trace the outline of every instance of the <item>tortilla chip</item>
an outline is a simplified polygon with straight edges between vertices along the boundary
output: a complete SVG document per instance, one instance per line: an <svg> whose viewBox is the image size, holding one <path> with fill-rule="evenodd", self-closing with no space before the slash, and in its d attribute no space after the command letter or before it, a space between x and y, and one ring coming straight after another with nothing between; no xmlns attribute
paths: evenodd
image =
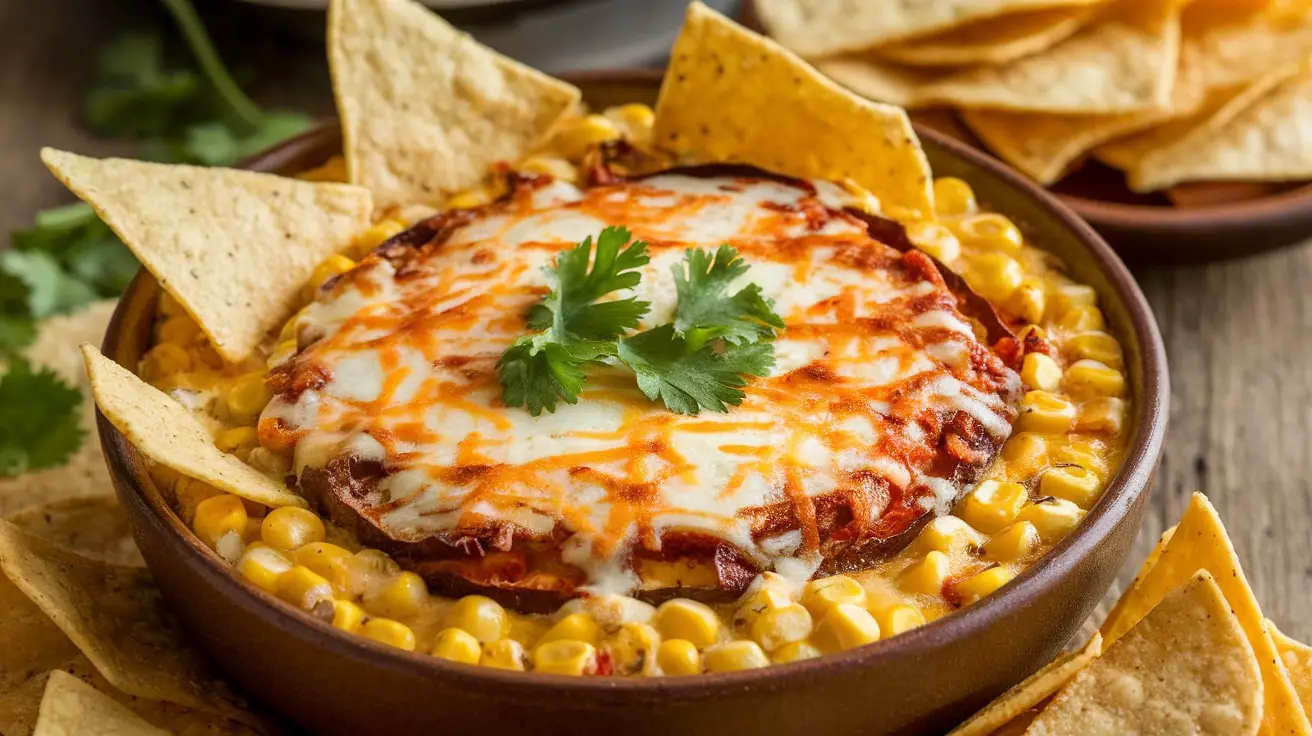
<svg viewBox="0 0 1312 736"><path fill-rule="evenodd" d="M198 323L223 358L235 363L249 356L263 338L293 312L301 289L321 260L349 245L355 234L369 227L372 207L368 190L343 184L313 183L258 173L228 169L156 164L120 159L95 159L47 148L42 150L42 159L60 181L90 206L122 239L143 264Z"/></svg>
<svg viewBox="0 0 1312 736"><path fill-rule="evenodd" d="M521 160L579 102L578 89L485 48L417 3L406 0L334 0L329 4L328 53L338 111L341 120L349 180L371 189L380 208L419 202L437 204L450 194L478 185L495 162Z"/></svg>
<svg viewBox="0 0 1312 736"><path fill-rule="evenodd" d="M940 0L933 2L871 2L853 3L819 2L812 0L755 0L756 11L764 28L785 46L806 57L820 57L869 49L896 41L946 31L971 22L1002 15L1042 9L1097 4L1103 0Z"/></svg>
<svg viewBox="0 0 1312 736"><path fill-rule="evenodd" d="M1112 644L1133 627L1174 589L1192 579L1198 569L1206 570L1213 575L1245 633L1261 667L1265 698L1264 732L1282 735L1312 736L1312 731L1284 667L1276 653L1272 637L1265 627L1259 605L1247 581L1232 544L1215 510L1202 493L1195 493L1187 510L1155 562L1124 597L1119 615L1107 621L1101 629L1106 643Z"/></svg>
<svg viewBox="0 0 1312 736"><path fill-rule="evenodd" d="M918 103L943 103L970 108L980 107L1022 111L1071 114L1116 114L1153 110L1169 104L1180 54L1180 10L1175 0L1118 0L1117 4L1084 29L1050 49L1003 66L971 68L923 88Z"/></svg>
<svg viewBox="0 0 1312 736"><path fill-rule="evenodd" d="M1102 637L1095 633L1085 647L1078 651L1065 653L1023 681L1006 692L952 731L948 736L985 736L1005 727L1056 692L1101 654Z"/></svg>
<svg viewBox="0 0 1312 736"><path fill-rule="evenodd" d="M98 736L169 736L168 732L156 728L140 718L111 698L73 676L63 672L51 672L40 709L40 715L33 736L85 736L92 733Z"/></svg>
<svg viewBox="0 0 1312 736"><path fill-rule="evenodd" d="M927 37L913 39L879 47L871 53L889 61L915 66L939 67L978 64L1001 64L1043 51L1073 34L1093 17L1096 6L1057 7L1003 15L977 21Z"/></svg>
<svg viewBox="0 0 1312 736"><path fill-rule="evenodd" d="M175 703L258 726L261 722L229 688L201 656L191 649L169 612L146 569L115 565L76 554L24 533L8 522L0 522L0 568L20 590L27 595L96 667L113 686L128 695Z"/></svg>
<svg viewBox="0 0 1312 736"><path fill-rule="evenodd" d="M69 497L112 492L112 486L94 427L95 403L87 399L82 405L81 427L86 431L86 440L65 465L12 477L0 478L0 516L8 515L21 508ZM25 356L36 366L50 369L86 393L89 386L80 349L81 343L101 341L117 302L111 299L93 303L79 312L47 318L39 324L36 341L25 352Z"/></svg>
<svg viewBox="0 0 1312 736"><path fill-rule="evenodd" d="M1168 528L1160 535L1159 539L1147 556L1132 582L1121 592L1121 596L1102 622L1100 629L1104 633L1118 626L1116 622L1125 612L1127 603L1132 599L1130 593L1148 574L1160 557L1165 546L1172 537L1177 528L1176 525Z"/></svg>
<svg viewBox="0 0 1312 736"><path fill-rule="evenodd" d="M26 533L45 539L65 549L93 558L117 564L142 567L144 563L133 539L126 515L114 496L92 496L77 498L70 498L30 507L8 516L7 520Z"/></svg>
<svg viewBox="0 0 1312 736"><path fill-rule="evenodd" d="M0 637L0 696L32 678L78 655L78 650L40 608L4 575L0 574ZM9 730L0 719L0 733L9 734Z"/></svg>
<svg viewBox="0 0 1312 736"><path fill-rule="evenodd" d="M942 71L901 66L886 62L869 54L857 56L843 56L817 60L813 63L817 69L841 85L862 96L875 101L907 108L915 106L921 88L944 76Z"/></svg>
<svg viewBox="0 0 1312 736"><path fill-rule="evenodd" d="M103 355L91 345L84 345L83 350L95 400L101 411L132 445L152 460L181 474L246 499L272 507L308 505L304 500L235 457L216 448L211 435L186 408Z"/></svg>
<svg viewBox="0 0 1312 736"><path fill-rule="evenodd" d="M1312 646L1297 641L1287 636L1277 629L1271 621L1267 619L1266 624L1273 638L1274 644L1288 671L1292 683L1303 705L1305 714L1312 716Z"/></svg>
<svg viewBox="0 0 1312 736"><path fill-rule="evenodd" d="M1256 657L1228 603L1210 574L1200 570L1183 588L1168 595L1151 612L1057 694L1026 732L1028 736L1073 736L1077 734L1149 734L1194 733L1212 736L1244 736L1256 733L1261 722L1263 685Z"/></svg>
<svg viewBox="0 0 1312 736"><path fill-rule="evenodd" d="M792 53L728 20L697 1L689 6L685 23L672 51L672 61L658 98L653 139L659 145L679 153L699 154L707 160L741 162L796 176L834 180L850 178L879 197L886 209L899 209L933 217L932 182L927 161L904 110L859 98L820 74ZM762 125L762 115L768 116L769 125Z"/></svg>

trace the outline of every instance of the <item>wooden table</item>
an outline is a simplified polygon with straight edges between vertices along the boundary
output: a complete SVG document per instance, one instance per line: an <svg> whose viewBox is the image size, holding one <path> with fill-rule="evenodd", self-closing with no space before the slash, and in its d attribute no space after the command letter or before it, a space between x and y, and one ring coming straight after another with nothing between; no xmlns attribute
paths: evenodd
<svg viewBox="0 0 1312 736"><path fill-rule="evenodd" d="M1312 247L1303 246L1242 261L1188 268L1142 268L1136 273L1159 319L1171 362L1172 405L1167 448L1139 543L1121 578L1127 582L1161 531L1180 517L1192 491L1206 491L1225 519L1265 613L1292 636L1312 641ZM91 154L131 152L131 143L96 140L77 127L76 118L99 44L122 30L158 18L152 3L106 2L102 0L0 0L0 207L0 232L29 225L33 210L63 202L70 198L38 162L37 149L45 144ZM248 25L249 14L235 20L209 14L220 30L220 49L231 61L260 69L264 78L254 89L261 102L326 114L332 110L321 53L312 44Z"/></svg>

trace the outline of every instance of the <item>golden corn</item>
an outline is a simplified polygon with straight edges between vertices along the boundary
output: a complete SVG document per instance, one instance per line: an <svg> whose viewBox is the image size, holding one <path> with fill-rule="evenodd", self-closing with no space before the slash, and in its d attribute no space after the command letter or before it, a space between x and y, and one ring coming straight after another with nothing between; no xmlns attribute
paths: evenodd
<svg viewBox="0 0 1312 736"><path fill-rule="evenodd" d="M460 598L446 613L444 619L444 626L452 628L458 628L467 632L484 644L504 638L509 623L506 611L499 603L483 596L471 595Z"/></svg>
<svg viewBox="0 0 1312 736"><path fill-rule="evenodd" d="M1121 372L1096 361L1088 360L1081 360L1068 367L1063 380L1067 393L1079 400L1104 397L1114 397L1122 395L1126 388L1126 380Z"/></svg>
<svg viewBox="0 0 1312 736"><path fill-rule="evenodd" d="M459 193L446 200L445 207L449 209L471 209L482 206L491 202L494 198L491 191L480 188Z"/></svg>
<svg viewBox="0 0 1312 736"><path fill-rule="evenodd" d="M807 608L799 604L791 605L765 612L756 619L751 628L751 637L765 652L771 652L786 644L806 639L811 633L813 625L812 614ZM864 601L864 591L861 599Z"/></svg>
<svg viewBox="0 0 1312 736"><path fill-rule="evenodd" d="M1106 332L1090 331L1074 335L1065 342L1064 347L1077 358L1093 360L1108 366L1119 368L1123 364L1121 347L1114 337Z"/></svg>
<svg viewBox="0 0 1312 736"><path fill-rule="evenodd" d="M1115 435L1119 434L1124 426L1126 410L1126 404L1121 398L1098 398L1085 402L1080 408L1075 426L1078 431Z"/></svg>
<svg viewBox="0 0 1312 736"><path fill-rule="evenodd" d="M905 604L899 604L886 607L874 613L875 618L883 637L891 637L921 626L925 624L925 618L922 612L916 607Z"/></svg>
<svg viewBox="0 0 1312 736"><path fill-rule="evenodd" d="M952 177L940 177L934 181L933 188L935 200L935 209L938 215L948 217L968 215L975 213L977 209L975 196L969 184L960 178Z"/></svg>
<svg viewBox="0 0 1312 736"><path fill-rule="evenodd" d="M1054 306L1054 312L1059 318L1072 309L1096 305L1097 299L1097 293L1091 286L1069 283L1060 285L1053 291L1052 298Z"/></svg>
<svg viewBox="0 0 1312 736"><path fill-rule="evenodd" d="M371 595L366 596L365 603L370 612L394 619L404 619L412 617L417 614L429 595L423 579L415 573L407 571L399 573Z"/></svg>
<svg viewBox="0 0 1312 736"><path fill-rule="evenodd" d="M282 550L293 551L307 544L324 541L326 531L322 520L312 512L306 509L288 506L274 509L265 517L261 527L261 536L263 541L270 546Z"/></svg>
<svg viewBox="0 0 1312 736"><path fill-rule="evenodd" d="M383 618L370 618L358 629L361 635L372 640L407 651L414 651L417 643L414 632L407 626L399 622Z"/></svg>
<svg viewBox="0 0 1312 736"><path fill-rule="evenodd" d="M972 603L992 593L1003 586L1014 578L1016 573L1009 568L1000 566L995 566L956 583L955 590L962 598L964 603Z"/></svg>
<svg viewBox="0 0 1312 736"><path fill-rule="evenodd" d="M1046 295L1043 284L1038 278L1025 278L1013 294L1009 302L1011 310L1025 322L1036 323L1040 321L1044 314L1046 303Z"/></svg>
<svg viewBox="0 0 1312 736"><path fill-rule="evenodd" d="M939 224L925 221L917 221L907 225L907 236L916 247L941 262L950 263L956 260L961 254L961 246L956 236L947 228Z"/></svg>
<svg viewBox="0 0 1312 736"><path fill-rule="evenodd" d="M620 138L621 132L615 124L602 115L587 115L567 123L560 132L554 135L549 147L567 158L576 159L580 157L592 146Z"/></svg>
<svg viewBox="0 0 1312 736"><path fill-rule="evenodd" d="M1048 444L1045 437L1035 432L1019 432L1011 436L1004 444L1000 454L1006 462L1009 469L1013 469L1019 477L1028 478L1048 463Z"/></svg>
<svg viewBox="0 0 1312 736"><path fill-rule="evenodd" d="M790 605L793 601L786 582L774 572L765 572L745 594L734 614L733 625L749 629L757 617L768 611Z"/></svg>
<svg viewBox="0 0 1312 736"><path fill-rule="evenodd" d="M703 666L707 672L725 672L759 668L768 666L770 661L763 650L754 641L736 640L708 647L703 654Z"/></svg>
<svg viewBox="0 0 1312 736"><path fill-rule="evenodd" d="M974 490L963 499L954 513L962 518L973 527L986 533L996 532L1013 521L1026 502L1028 493L1024 486L1009 481L986 480L979 483Z"/></svg>
<svg viewBox="0 0 1312 736"><path fill-rule="evenodd" d="M1000 562L1012 562L1025 558L1033 552L1040 542L1040 537L1038 531L1032 523L1027 521L1019 521L1008 526L1001 530L986 542L982 548L986 558Z"/></svg>
<svg viewBox="0 0 1312 736"><path fill-rule="evenodd" d="M974 253L969 259L963 274L971 287L986 299L996 302L1005 302L1020 285L1024 277L1024 271L1018 262L1010 256L999 252Z"/></svg>
<svg viewBox="0 0 1312 736"><path fill-rule="evenodd" d="M307 284L307 290L305 297L307 301L313 298L315 292L323 286L327 281L336 276L352 270L356 265L355 261L345 255L335 254L325 259L316 266Z"/></svg>
<svg viewBox="0 0 1312 736"><path fill-rule="evenodd" d="M1056 444L1052 449L1052 455L1054 463L1078 465L1095 473L1101 478L1105 478L1107 471L1107 465L1104 457L1105 451L1100 441L1087 439L1072 439Z"/></svg>
<svg viewBox="0 0 1312 736"><path fill-rule="evenodd" d="M348 560L342 561L347 571L346 589L353 594L360 594L383 584L400 570L400 566L385 553L378 550L366 549L356 553Z"/></svg>
<svg viewBox="0 0 1312 736"><path fill-rule="evenodd" d="M185 311L181 305L172 295L167 292L163 292L160 296L157 308L161 315L168 317L185 314Z"/></svg>
<svg viewBox="0 0 1312 736"><path fill-rule="evenodd" d="M820 618L832 607L840 603L848 603L864 607L867 602L866 591L858 582L849 576L840 574L810 581L805 586L801 601L812 617ZM774 647L766 647L767 651L771 651Z"/></svg>
<svg viewBox="0 0 1312 736"><path fill-rule="evenodd" d="M937 595L941 593L942 587L950 572L950 561L946 554L938 551L930 551L920 560L906 568L898 577L897 582L902 589L909 592L930 595Z"/></svg>
<svg viewBox="0 0 1312 736"><path fill-rule="evenodd" d="M649 140L654 123L654 111L647 105L635 103L631 103L605 110L605 116L623 130L627 139L639 143L643 143Z"/></svg>
<svg viewBox="0 0 1312 736"><path fill-rule="evenodd" d="M608 638L606 649L610 653L615 670L620 674L630 674L647 671L654 663L654 655L660 643L660 636L652 626L642 623L630 622L622 624L614 635Z"/></svg>
<svg viewBox="0 0 1312 736"><path fill-rule="evenodd" d="M235 379L224 398L229 415L235 420L253 423L254 418L263 410L272 397L272 393L266 384L263 372L254 371Z"/></svg>
<svg viewBox="0 0 1312 736"><path fill-rule="evenodd" d="M303 610L310 611L327 618L331 618L333 601L332 588L326 579L303 566L295 565L278 577L276 594L282 599Z"/></svg>
<svg viewBox="0 0 1312 736"><path fill-rule="evenodd" d="M713 610L704 604L687 599L674 599L664 603L657 608L653 623L664 639L685 639L702 649L713 644L719 639L719 618Z"/></svg>
<svg viewBox="0 0 1312 736"><path fill-rule="evenodd" d="M243 449L248 451L258 445L257 430L253 427L237 427L221 430L215 434L215 446L220 450L227 453L235 453Z"/></svg>
<svg viewBox="0 0 1312 736"><path fill-rule="evenodd" d="M945 515L931 519L919 533L913 543L916 550L923 552L935 550L945 553L951 553L962 550L968 550L979 546L983 541L983 536L962 519L952 515Z"/></svg>
<svg viewBox="0 0 1312 736"><path fill-rule="evenodd" d="M240 498L229 493L208 498L197 504L193 527L198 537L209 547L216 548L221 538L231 532L240 536L244 531L247 520L247 511Z"/></svg>
<svg viewBox="0 0 1312 736"><path fill-rule="evenodd" d="M306 567L327 580L336 592L348 595L355 592L351 585L350 562L352 555L348 550L328 542L314 542L300 547L293 556L295 563Z"/></svg>
<svg viewBox="0 0 1312 736"><path fill-rule="evenodd" d="M277 594L277 581L282 574L293 567L293 563L277 550L260 543L256 543L249 546L238 561L237 570L247 580L259 588L271 594Z"/></svg>
<svg viewBox="0 0 1312 736"><path fill-rule="evenodd" d="M488 645L483 653L479 663L483 666L499 669L517 671L526 671L527 655L523 645L519 642L512 639L502 639Z"/></svg>
<svg viewBox="0 0 1312 736"><path fill-rule="evenodd" d="M1066 331L1071 332L1098 331L1105 329L1105 321L1101 312L1097 307L1091 304L1070 307L1057 322L1057 326Z"/></svg>
<svg viewBox="0 0 1312 736"><path fill-rule="evenodd" d="M335 600L333 604L333 615L331 623L333 627L349 632L357 632L362 625L366 615L363 609L352 601Z"/></svg>
<svg viewBox="0 0 1312 736"><path fill-rule="evenodd" d="M538 643L561 640L573 640L585 642L595 647L600 641L601 635L601 628L593 618L585 613L572 613L562 618L554 624L543 634Z"/></svg>
<svg viewBox="0 0 1312 736"><path fill-rule="evenodd" d="M596 671L596 648L591 644L581 641L561 639L538 644L533 651L533 663L535 671L549 674L580 675L590 674Z"/></svg>
<svg viewBox="0 0 1312 736"><path fill-rule="evenodd" d="M963 241L972 246L1009 251L1018 251L1023 243L1022 234L1015 224L1003 215L995 213L979 213L963 218L955 224L956 229Z"/></svg>
<svg viewBox="0 0 1312 736"><path fill-rule="evenodd" d="M183 314L168 318L159 324L157 331L157 342L164 343L170 343L184 346L203 337L199 325L187 315Z"/></svg>
<svg viewBox="0 0 1312 736"><path fill-rule="evenodd" d="M299 322L306 312L309 307L303 307L285 322L279 333L279 341L295 341L297 337Z"/></svg>
<svg viewBox="0 0 1312 736"><path fill-rule="evenodd" d="M1075 405L1062 396L1047 391L1033 390L1026 393L1021 401L1016 426L1019 430L1055 434L1065 433L1069 430L1076 417Z"/></svg>
<svg viewBox="0 0 1312 736"><path fill-rule="evenodd" d="M879 199L874 194L851 178L843 178L838 182L849 195L849 206L868 214L879 215L885 215ZM920 221L918 216L912 219Z"/></svg>
<svg viewBox="0 0 1312 736"><path fill-rule="evenodd" d="M817 657L822 654L819 648L810 642L805 640L792 642L773 651L770 655L772 662L779 664L800 661Z"/></svg>
<svg viewBox="0 0 1312 736"><path fill-rule="evenodd" d="M368 229L356 236L349 250L350 255L357 258L362 258L387 240L405 230L406 226L400 221L393 219L386 219L374 224Z"/></svg>
<svg viewBox="0 0 1312 736"><path fill-rule="evenodd" d="M478 664L483 654L479 641L469 633L457 628L447 628L439 632L435 638L431 652L433 656L451 661L469 664Z"/></svg>
<svg viewBox="0 0 1312 736"><path fill-rule="evenodd" d="M562 158L547 156L535 156L527 159L515 167L518 171L532 174L545 175L557 180L572 183L577 181L578 175L577 169L570 163Z"/></svg>
<svg viewBox="0 0 1312 736"><path fill-rule="evenodd" d="M1082 467L1076 466L1063 466L1051 468L1045 471L1040 480L1039 491L1041 495L1052 496L1069 501L1087 510L1098 499L1102 486L1100 478L1094 473Z"/></svg>
<svg viewBox="0 0 1312 736"><path fill-rule="evenodd" d="M271 352L266 361L266 368L271 369L279 365L292 357L297 353L298 347L296 340L290 339L278 343Z"/></svg>
<svg viewBox="0 0 1312 736"><path fill-rule="evenodd" d="M1027 521L1033 524L1041 538L1046 541L1054 541L1063 537L1073 529L1083 517L1084 511L1069 501L1062 499L1050 499L1028 504L1018 515L1018 521Z"/></svg>
<svg viewBox="0 0 1312 736"><path fill-rule="evenodd" d="M171 343L160 343L151 348L143 357L141 370L144 377L148 380L156 380L190 371L194 366L191 355L181 346Z"/></svg>
<svg viewBox="0 0 1312 736"><path fill-rule="evenodd" d="M811 641L821 650L827 652L841 651L864 645L879 640L881 633L879 625L869 611L864 608L850 604L839 604L829 610L816 625Z"/></svg>
<svg viewBox="0 0 1312 736"><path fill-rule="evenodd" d="M1044 353L1027 353L1024 358L1021 373L1021 378L1026 386L1035 389L1046 391L1052 391L1059 387L1062 377L1062 372L1060 367L1054 359Z"/></svg>
<svg viewBox="0 0 1312 736"><path fill-rule="evenodd" d="M700 674L702 670L701 656L696 646L690 641L679 639L669 639L662 641L657 651L657 663L662 673L668 676L679 676Z"/></svg>

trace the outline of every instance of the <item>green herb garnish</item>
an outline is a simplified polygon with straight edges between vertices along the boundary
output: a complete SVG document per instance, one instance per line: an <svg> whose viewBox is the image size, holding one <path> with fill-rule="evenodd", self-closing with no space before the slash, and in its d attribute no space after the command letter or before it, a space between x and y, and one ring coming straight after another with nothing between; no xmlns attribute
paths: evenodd
<svg viewBox="0 0 1312 736"><path fill-rule="evenodd" d="M83 397L80 391L64 382L57 374L45 369L34 371L26 360L16 358L9 361L7 371L0 380L0 476L13 475L63 465L76 452L84 439L85 433L80 425L80 409Z"/></svg>

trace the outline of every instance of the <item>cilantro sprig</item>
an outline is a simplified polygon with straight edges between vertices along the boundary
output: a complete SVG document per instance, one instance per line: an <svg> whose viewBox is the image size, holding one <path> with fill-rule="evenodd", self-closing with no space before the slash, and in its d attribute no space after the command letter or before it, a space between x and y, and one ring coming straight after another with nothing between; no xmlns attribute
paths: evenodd
<svg viewBox="0 0 1312 736"><path fill-rule="evenodd" d="M703 409L724 412L743 401L748 376L764 376L774 367L773 337L785 326L755 282L729 293L730 284L746 274L749 268L732 246L722 245L713 252L693 248L672 268L678 300L673 321L628 336L651 306L634 298L601 300L614 292L635 287L642 277L639 268L649 262L646 242L629 242L631 235L624 227L609 227L598 235L595 256L591 236L560 256L546 272L552 291L529 311L527 323L537 333L519 338L502 355L497 365L504 405L525 407L532 415L555 411L558 402L575 403L586 380L585 367L597 363L620 363L632 369L642 393L676 413L697 414Z"/></svg>
<svg viewBox="0 0 1312 736"><path fill-rule="evenodd" d="M57 374L45 369L33 371L27 360L15 359L9 362L7 370L0 380L0 477L58 466L66 463L83 441L85 433L80 424L80 408L84 398L79 390L66 384Z"/></svg>

